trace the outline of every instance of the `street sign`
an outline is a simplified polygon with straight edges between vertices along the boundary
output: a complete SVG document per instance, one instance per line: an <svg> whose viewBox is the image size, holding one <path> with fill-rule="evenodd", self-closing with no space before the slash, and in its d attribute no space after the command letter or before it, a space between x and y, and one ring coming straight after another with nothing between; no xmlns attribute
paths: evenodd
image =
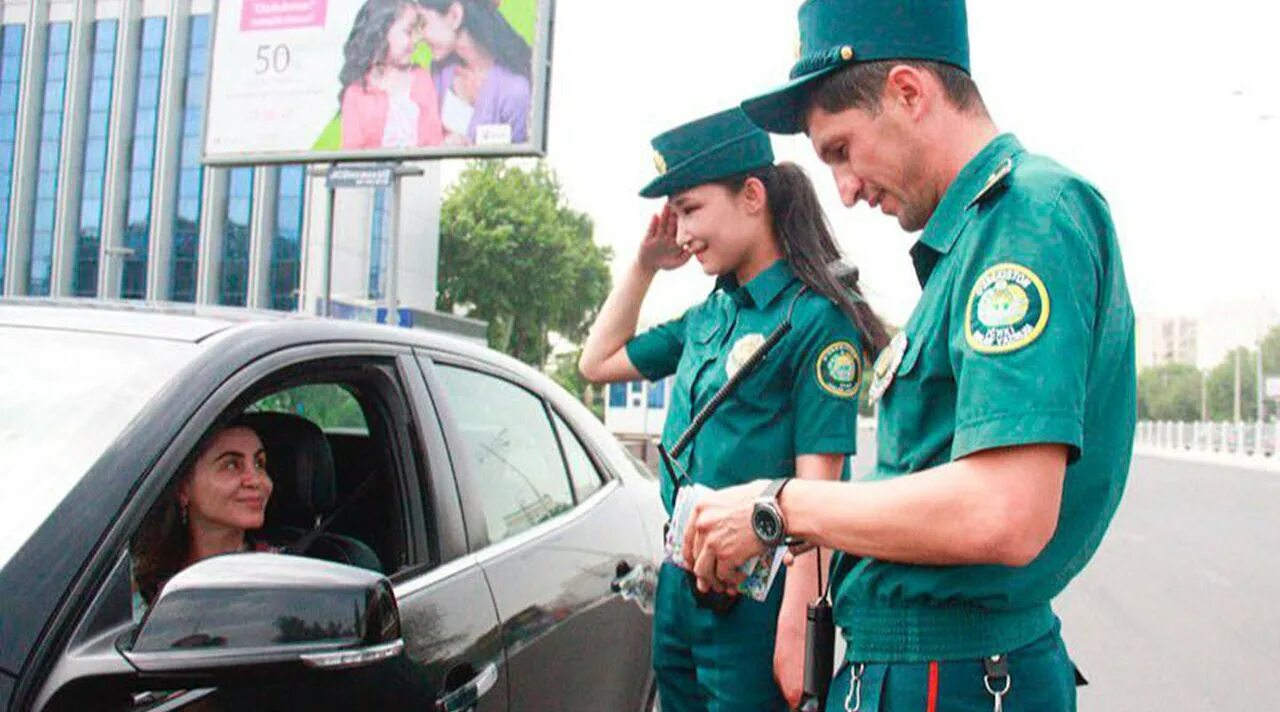
<svg viewBox="0 0 1280 712"><path fill-rule="evenodd" d="M379 164L337 164L332 166L327 173L327 184L330 189L347 188L382 188L391 186L394 179L395 165L390 163Z"/></svg>
<svg viewBox="0 0 1280 712"><path fill-rule="evenodd" d="M1265 380L1265 392L1267 397L1273 399L1280 399L1280 377L1267 377Z"/></svg>

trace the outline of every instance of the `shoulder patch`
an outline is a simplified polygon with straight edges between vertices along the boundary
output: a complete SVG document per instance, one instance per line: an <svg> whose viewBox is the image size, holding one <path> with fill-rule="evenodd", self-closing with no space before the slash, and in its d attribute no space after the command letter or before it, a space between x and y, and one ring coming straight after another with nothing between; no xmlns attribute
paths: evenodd
<svg viewBox="0 0 1280 712"><path fill-rule="evenodd" d="M849 341L837 341L828 345L818 356L815 366L817 381L821 388L831 395L842 398L852 398L857 395L862 374L862 362L858 350Z"/></svg>
<svg viewBox="0 0 1280 712"><path fill-rule="evenodd" d="M1041 278L1028 267L1012 263L1003 263L989 268L978 277L971 291L965 315L966 341L975 352L986 354L1001 354L1017 351L1035 342L1044 331L1050 315L1050 295Z"/></svg>

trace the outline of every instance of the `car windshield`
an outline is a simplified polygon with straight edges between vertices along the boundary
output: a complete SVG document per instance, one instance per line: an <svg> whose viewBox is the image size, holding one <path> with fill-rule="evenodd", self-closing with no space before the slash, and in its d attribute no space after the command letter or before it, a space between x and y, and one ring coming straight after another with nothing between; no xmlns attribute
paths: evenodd
<svg viewBox="0 0 1280 712"><path fill-rule="evenodd" d="M0 567L1 569L159 389L198 352L194 343L67 331L0 327Z"/></svg>

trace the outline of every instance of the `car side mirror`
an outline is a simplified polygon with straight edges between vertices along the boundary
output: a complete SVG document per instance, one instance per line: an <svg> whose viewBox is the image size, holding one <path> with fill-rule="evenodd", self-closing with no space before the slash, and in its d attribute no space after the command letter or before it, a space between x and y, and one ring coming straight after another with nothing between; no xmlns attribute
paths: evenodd
<svg viewBox="0 0 1280 712"><path fill-rule="evenodd" d="M211 557L186 568L166 584L128 644L122 644L120 652L141 673L212 681L244 674L361 667L400 655L404 648L397 605L388 579L366 570L308 558L269 553L243 553Z"/></svg>

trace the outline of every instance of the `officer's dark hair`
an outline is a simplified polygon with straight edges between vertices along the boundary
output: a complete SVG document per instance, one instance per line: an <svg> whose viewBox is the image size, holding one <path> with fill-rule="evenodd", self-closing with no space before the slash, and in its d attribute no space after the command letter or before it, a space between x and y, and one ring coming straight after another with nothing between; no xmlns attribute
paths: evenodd
<svg viewBox="0 0 1280 712"><path fill-rule="evenodd" d="M855 108L873 114L879 112L886 83L893 68L905 65L932 74L940 81L947 99L957 110L986 116L987 111L979 89L969 74L951 64L919 60L888 60L852 64L819 81L809 95L806 114L817 106L831 114Z"/></svg>
<svg viewBox="0 0 1280 712"><path fill-rule="evenodd" d="M511 25L498 9L498 4L490 0L414 0L421 6L445 14L454 3L460 5L463 12L462 30L466 31L479 46L492 56L495 62L512 72L527 78L532 77L532 49L526 40ZM444 66L461 62L455 55L443 60Z"/></svg>
<svg viewBox="0 0 1280 712"><path fill-rule="evenodd" d="M794 274L813 291L824 296L836 304L852 322L860 334L864 348L868 354L875 355L886 346L889 338L885 326L862 296L857 269L851 266L843 270L834 270L842 258L812 183L804 170L794 163L784 162L718 181L723 186L736 194L744 188L748 179L756 178L763 184L767 197L767 204L783 254Z"/></svg>

